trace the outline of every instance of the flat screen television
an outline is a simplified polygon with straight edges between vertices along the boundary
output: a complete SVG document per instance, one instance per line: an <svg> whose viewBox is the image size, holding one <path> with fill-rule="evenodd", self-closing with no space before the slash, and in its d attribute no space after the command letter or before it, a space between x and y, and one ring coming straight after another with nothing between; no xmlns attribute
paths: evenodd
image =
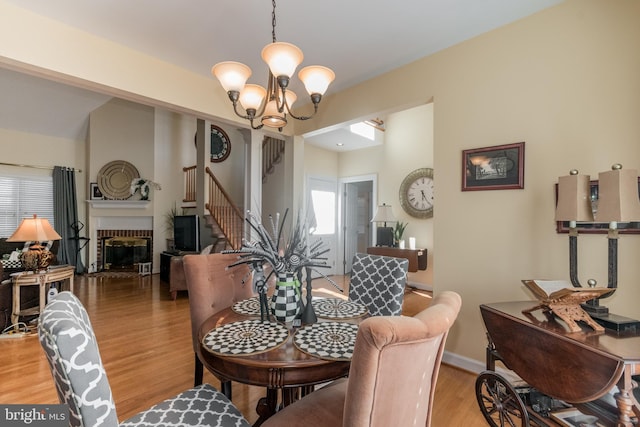
<svg viewBox="0 0 640 427"><path fill-rule="evenodd" d="M174 240L175 250L186 252L200 252L200 238L199 215L183 215L174 217Z"/></svg>

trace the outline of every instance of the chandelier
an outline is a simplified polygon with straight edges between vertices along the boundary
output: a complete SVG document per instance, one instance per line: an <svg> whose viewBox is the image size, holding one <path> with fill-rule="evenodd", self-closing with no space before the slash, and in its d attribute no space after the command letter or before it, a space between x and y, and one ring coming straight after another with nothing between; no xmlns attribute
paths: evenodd
<svg viewBox="0 0 640 427"><path fill-rule="evenodd" d="M272 42L263 48L261 56L269 68L268 82L267 89L259 85L246 83L252 72L249 67L241 63L230 61L221 62L213 66L211 72L219 81L226 92L233 105L234 111L239 117L249 120L253 129L259 129L264 126L281 129L287 124L287 115L297 120L307 120L314 116L318 109L319 104L330 83L335 79L335 73L330 69L323 66L307 66L300 70L298 77L304 84L313 104L314 110L310 116L297 116L290 110L297 97L295 93L287 89L291 78L304 57L301 49L290 43L276 41L275 26L276 28L275 0L272 0ZM238 102L243 107L244 114L238 109ZM254 122L259 117L260 123L257 127Z"/></svg>

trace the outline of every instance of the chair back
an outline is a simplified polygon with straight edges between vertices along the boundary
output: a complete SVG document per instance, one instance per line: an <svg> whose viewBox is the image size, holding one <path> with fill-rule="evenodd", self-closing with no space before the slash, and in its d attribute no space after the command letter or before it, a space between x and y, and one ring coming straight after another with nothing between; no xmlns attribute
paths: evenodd
<svg viewBox="0 0 640 427"><path fill-rule="evenodd" d="M189 294L189 301L194 351L198 352L199 346L197 340L198 329L208 317L232 305L236 302L253 296L253 292L250 271L248 265L242 265L231 268L226 268L238 260L238 254L230 254L215 253L203 255L184 255L183 260L183 266Z"/></svg>
<svg viewBox="0 0 640 427"><path fill-rule="evenodd" d="M447 291L437 295L430 306L413 317L372 317L363 321L359 327L350 369L344 408L343 426L355 427L420 426L430 426L434 392L447 334L457 317L461 306L461 299L458 293Z"/></svg>
<svg viewBox="0 0 640 427"><path fill-rule="evenodd" d="M70 413L70 425L76 427L91 427L100 425L118 426L118 419L110 386L102 363L93 329L85 308L73 293L65 291L58 294L56 298L47 305L41 314L38 329L39 339L50 366L60 403L68 404Z"/></svg>
<svg viewBox="0 0 640 427"><path fill-rule="evenodd" d="M349 299L367 306L370 316L401 316L409 261L407 259L376 255L356 253L353 259L352 269L349 287Z"/></svg>

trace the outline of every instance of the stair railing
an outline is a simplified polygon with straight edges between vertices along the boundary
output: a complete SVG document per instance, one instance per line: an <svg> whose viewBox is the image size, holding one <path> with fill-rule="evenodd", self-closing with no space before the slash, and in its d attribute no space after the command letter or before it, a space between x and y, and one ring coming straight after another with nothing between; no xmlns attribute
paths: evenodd
<svg viewBox="0 0 640 427"><path fill-rule="evenodd" d="M192 202L196 202L197 191L196 190L196 165L193 166L183 167L185 188L183 202L188 203Z"/></svg>
<svg viewBox="0 0 640 427"><path fill-rule="evenodd" d="M209 167L205 167L205 171L209 178L208 192L209 192L205 207L208 211L221 230L230 246L234 249L241 249L244 226L244 217L241 211L232 201L220 183L213 174Z"/></svg>

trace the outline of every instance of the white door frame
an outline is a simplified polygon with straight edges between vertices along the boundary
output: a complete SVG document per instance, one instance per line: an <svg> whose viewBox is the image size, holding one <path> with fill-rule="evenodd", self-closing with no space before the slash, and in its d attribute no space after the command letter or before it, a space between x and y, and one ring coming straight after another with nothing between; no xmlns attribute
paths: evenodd
<svg viewBox="0 0 640 427"><path fill-rule="evenodd" d="M336 206L337 209L338 227L336 255L336 274L345 274L343 265L345 237L344 230L345 218L343 218L344 212L344 189L346 183L351 183L367 181L372 181L372 189L371 206L372 212L376 212L374 208L378 205L377 200L377 174L368 174L366 175L362 175L340 178L338 181L338 202ZM374 242L374 232L375 227L371 227L371 241Z"/></svg>

